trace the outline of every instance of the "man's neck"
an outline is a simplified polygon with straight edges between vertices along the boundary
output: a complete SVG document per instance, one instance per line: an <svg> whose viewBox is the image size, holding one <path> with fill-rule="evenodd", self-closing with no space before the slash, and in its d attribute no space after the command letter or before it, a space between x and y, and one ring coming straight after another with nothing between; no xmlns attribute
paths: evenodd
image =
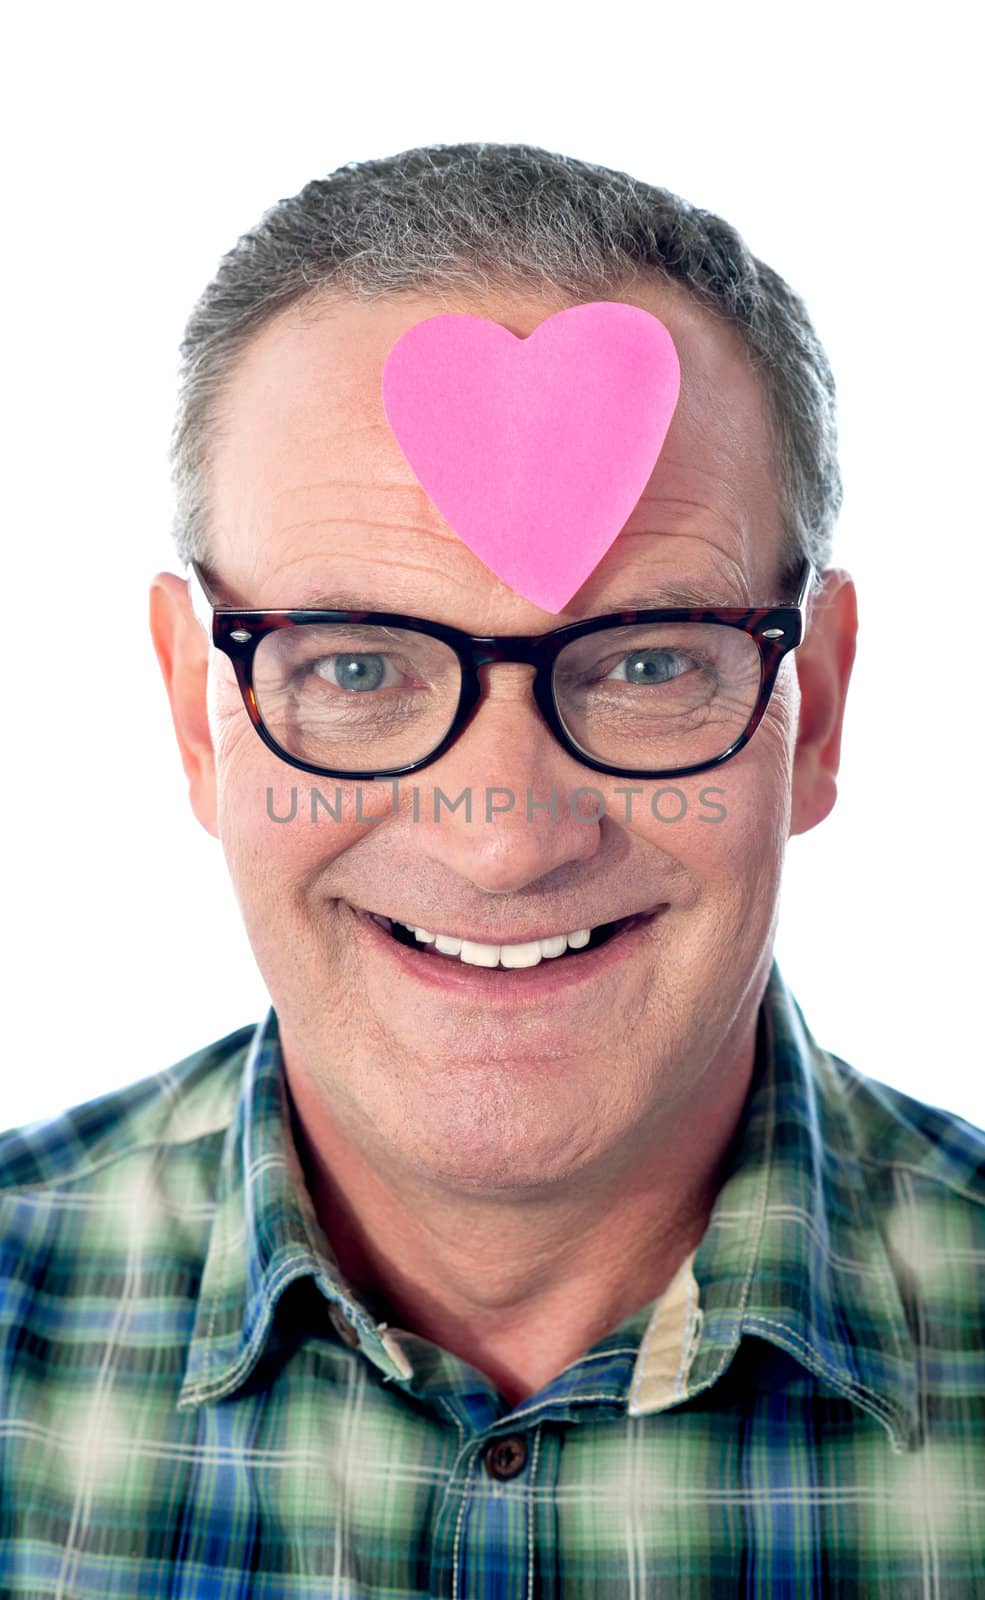
<svg viewBox="0 0 985 1600"><path fill-rule="evenodd" d="M659 1297L704 1233L721 1183L722 1168L746 1098L753 1066L753 1043L750 1037L739 1061L715 1081L714 1103L696 1102L655 1138L630 1181L574 1183L565 1194L488 1198L470 1194L443 1194L433 1184L408 1182L407 1175L388 1173L344 1134L310 1077L290 1082L295 1142L314 1209L344 1278L379 1319L429 1340L466 1361L488 1377L512 1407L540 1389L632 1313Z"/></svg>

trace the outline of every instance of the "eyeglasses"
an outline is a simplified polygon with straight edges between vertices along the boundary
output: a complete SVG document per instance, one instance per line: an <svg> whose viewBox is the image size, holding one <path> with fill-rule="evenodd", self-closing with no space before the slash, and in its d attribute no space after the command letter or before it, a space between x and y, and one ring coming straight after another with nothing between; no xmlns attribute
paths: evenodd
<svg viewBox="0 0 985 1600"><path fill-rule="evenodd" d="M482 698L478 668L507 661L534 666L533 696L543 719L559 744L580 763L608 775L654 779L692 774L721 765L747 745L766 713L782 659L805 638L807 597L816 574L806 559L797 574L797 602L766 608L669 608L616 612L576 622L541 635L476 637L435 621L393 612L365 610L257 610L221 603L199 562L190 562L189 584L194 610L214 645L231 660L247 713L262 741L287 764L311 774L354 779L392 777L419 770L438 760L465 731Z"/></svg>

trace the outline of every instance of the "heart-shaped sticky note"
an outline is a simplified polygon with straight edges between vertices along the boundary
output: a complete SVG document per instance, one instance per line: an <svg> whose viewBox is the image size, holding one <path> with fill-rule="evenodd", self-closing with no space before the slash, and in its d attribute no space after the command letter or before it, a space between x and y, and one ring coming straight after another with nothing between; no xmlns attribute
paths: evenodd
<svg viewBox="0 0 985 1600"><path fill-rule="evenodd" d="M383 374L383 403L388 422L414 474L439 512L479 559L507 585L546 611L560 612L610 548L637 503L659 455L679 396L680 372L675 346L665 325L646 310L620 302L590 302L553 314L524 339L486 318L465 314L436 315L409 328L389 351Z"/></svg>

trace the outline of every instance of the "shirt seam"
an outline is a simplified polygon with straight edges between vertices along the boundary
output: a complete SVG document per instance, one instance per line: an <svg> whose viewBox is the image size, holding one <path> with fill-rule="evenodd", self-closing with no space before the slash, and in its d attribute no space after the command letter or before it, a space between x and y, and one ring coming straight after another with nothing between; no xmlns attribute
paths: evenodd
<svg viewBox="0 0 985 1600"><path fill-rule="evenodd" d="M867 1395L874 1402L879 1410L896 1417L896 1409L875 1391L856 1379L850 1378L829 1363L808 1340L785 1323L753 1312L746 1320L745 1327L750 1328L756 1325L777 1329L798 1345L827 1376L837 1380L839 1386L846 1386L855 1393ZM796 1352L788 1352L800 1359Z"/></svg>
<svg viewBox="0 0 985 1600"><path fill-rule="evenodd" d="M944 1174L929 1172L924 1168L911 1163L891 1160L881 1161L874 1157L865 1156L857 1153L856 1158L860 1164L875 1168L881 1172L908 1172L921 1178L924 1182L939 1184L960 1197L978 1206L985 1208L985 1193L977 1193L955 1179L953 1181Z"/></svg>
<svg viewBox="0 0 985 1600"><path fill-rule="evenodd" d="M213 1129L202 1132L187 1140L165 1140L149 1141L111 1152L104 1157L80 1170L60 1178L42 1179L35 1183L25 1183L4 1187L0 1183L0 1198L7 1195L14 1197L43 1191L57 1194L62 1187L73 1185L80 1180L101 1173L105 1167L136 1154L144 1154L162 1150L191 1148L203 1140L213 1138L218 1134L227 1134L232 1119Z"/></svg>
<svg viewBox="0 0 985 1600"><path fill-rule="evenodd" d="M526 1600L534 1600L534 1576L536 1555L535 1524L537 1497L535 1491L536 1475L539 1459L543 1423L537 1423L535 1431L527 1489L527 1542L528 1564L526 1591Z"/></svg>

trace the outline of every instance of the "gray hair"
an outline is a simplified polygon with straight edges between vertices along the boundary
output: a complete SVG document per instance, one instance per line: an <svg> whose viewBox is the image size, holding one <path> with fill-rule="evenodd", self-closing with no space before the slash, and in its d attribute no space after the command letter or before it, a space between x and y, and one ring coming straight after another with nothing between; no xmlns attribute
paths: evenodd
<svg viewBox="0 0 985 1600"><path fill-rule="evenodd" d="M365 299L430 288L472 291L495 283L544 288L576 301L603 297L645 272L683 286L699 305L735 328L763 385L774 439L777 483L784 521L784 571L792 570L806 554L820 571L828 564L842 492L838 463L834 379L803 303L779 275L752 255L737 232L720 217L623 173L523 144L467 143L414 149L385 159L349 163L270 208L227 254L194 308L183 337L179 400L171 451L176 507L174 534L180 560L208 560L210 447L221 416L223 394L241 353L264 325L291 304L338 294Z"/></svg>

